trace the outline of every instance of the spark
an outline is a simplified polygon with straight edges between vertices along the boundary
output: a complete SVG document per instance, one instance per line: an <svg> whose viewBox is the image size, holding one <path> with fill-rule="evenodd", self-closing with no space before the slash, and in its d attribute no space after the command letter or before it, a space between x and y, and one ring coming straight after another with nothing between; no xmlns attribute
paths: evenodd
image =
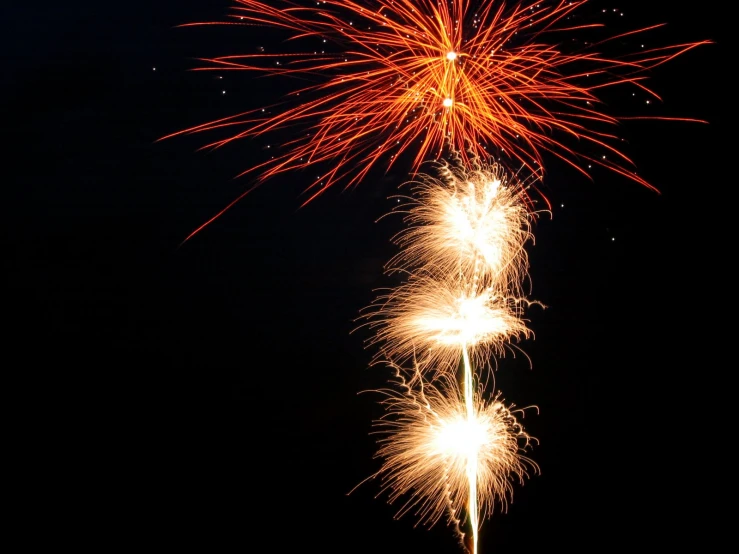
<svg viewBox="0 0 739 554"><path fill-rule="evenodd" d="M613 129L621 119L605 112L599 96L604 89L630 84L653 98L660 98L644 84L650 70L705 42L697 42L644 50L619 57L608 57L597 50L604 42L661 27L657 24L576 49L562 46L573 32L601 26L594 24L569 25L567 21L587 0L517 3L507 8L503 2L485 2L475 11L472 1L400 0L327 0L318 4L291 0L236 0L231 21L184 24L264 26L286 34L291 45L313 40L330 43L319 51L313 48L275 54L263 52L207 58L197 70L244 71L271 76L283 76L306 82L265 115L260 108L201 124L164 137L218 130L229 135L203 146L217 148L243 138L253 138L289 129L291 138L282 143L280 153L245 170L242 174L255 174L255 186L276 175L325 163L329 168L321 178L308 183L306 204L333 185L354 186L367 177L374 166L388 171L404 152L412 152L412 174L428 159L441 159L447 143L452 151L483 157L489 149L507 153L513 163L538 172L543 165L543 154L549 152L588 176L587 163L603 166L647 187L654 188L635 172L632 161L618 149L620 140ZM608 151L608 160L589 150Z"/></svg>

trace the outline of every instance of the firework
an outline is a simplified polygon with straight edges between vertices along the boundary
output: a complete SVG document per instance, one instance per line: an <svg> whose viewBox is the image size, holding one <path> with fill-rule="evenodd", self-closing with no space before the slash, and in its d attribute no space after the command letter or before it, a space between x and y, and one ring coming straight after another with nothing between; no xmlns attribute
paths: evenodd
<svg viewBox="0 0 739 554"><path fill-rule="evenodd" d="M588 0L517 3L507 8L504 2L413 0L351 0L289 1L235 0L231 21L188 24L263 26L285 33L287 51L275 54L261 52L204 59L199 70L244 71L267 75L293 77L300 83L280 105L266 106L196 126L168 136L217 130L227 135L205 146L218 147L240 139L258 137L289 129L289 136L273 156L243 172L256 175L255 186L280 173L311 167L320 175L307 183L308 201L339 181L347 188L362 181L374 166L387 171L404 151L412 157L412 174L427 160L441 158L446 148L484 158L492 151L505 154L513 165L524 166L529 172L541 172L544 152L552 153L585 174L589 165L603 166L646 186L651 186L636 174L628 157L620 151L614 128L620 119L605 112L599 96L604 89L629 84L657 97L644 83L649 70L700 44L691 43L646 50L613 59L599 52L603 42L565 47L573 32L600 25L571 23L573 13Z"/></svg>
<svg viewBox="0 0 739 554"><path fill-rule="evenodd" d="M523 288L528 276L527 242L533 240L534 191L545 199L535 184L543 177L545 155L555 156L587 176L589 166L601 166L651 189L619 146L622 140L614 130L621 119L603 111L602 91L628 84L657 97L644 83L650 70L707 41L642 50L616 58L602 52L603 42L566 42L573 32L599 26L577 22L573 15L587 0L515 3L430 0L236 0L232 21L191 24L263 26L285 34L287 51L204 58L203 71L241 71L295 79L301 82L279 105L263 106L165 136L218 131L222 136L204 147L218 148L238 140L273 135L284 138L273 156L243 171L255 177L253 187L283 173L310 168L321 175L306 182L307 203L335 184L351 187L368 178L374 169L387 171L404 156L414 177L412 190L396 211L403 213L408 227L393 238L401 250L386 266L387 273L404 276L400 285L381 294L361 317L374 334L368 343L380 349L372 362L389 364L396 378L383 390L386 414L376 425L383 464L376 475L391 503L402 503L397 516L412 513L429 526L446 518L464 539L463 527L470 527L472 554L477 554L479 523L498 507L504 512L517 482L540 470L525 454L533 440L516 418L524 412L485 391L492 365L520 340L533 336L523 315L534 302L527 299ZM438 161L436 177L420 172L423 162ZM507 170L514 166L532 177L522 182ZM612 40L658 28L659 24L608 38ZM191 234L198 232L237 202L251 188ZM485 166L491 152L497 153L499 163Z"/></svg>
<svg viewBox="0 0 739 554"><path fill-rule="evenodd" d="M414 358L431 371L448 371L455 373L459 368L460 349L466 346L471 350L476 363L485 363L494 356L503 356L511 341L530 337L531 333L522 317L524 309L533 303L523 298L503 296L491 288L478 289L470 282L451 277L444 281L422 278L414 278L380 296L364 316L371 321L366 325L376 332L368 342L372 345L381 345L377 358L387 358L402 364Z"/></svg>
<svg viewBox="0 0 739 554"><path fill-rule="evenodd" d="M516 416L523 416L524 410L504 404L499 392L486 401L484 389L479 386L472 401L472 409L468 410L465 395L451 374L443 374L432 382L417 374L408 380L399 366L393 366L395 371L394 387L382 390L386 412L375 424L380 446L377 456L383 459L382 468L369 479L379 478L391 504L401 504L396 517L412 514L422 524L430 527L442 521L454 527L461 539L465 536L464 527L471 526L475 538L480 520L491 516L496 509L505 513L513 492L513 485L540 471L537 464L525 454L536 440L526 433Z"/></svg>
<svg viewBox="0 0 739 554"><path fill-rule="evenodd" d="M402 197L404 201L393 212L406 214L403 221L408 225L393 240L400 250L386 265L389 272L401 271L443 276L455 275L474 279L476 285L495 286L498 290L513 291L520 295L528 264L527 254L523 244L533 240L531 221L536 214L527 209L526 200L527 189L537 180L535 175L523 182L516 176L510 176L501 165L495 163L487 166L473 159L463 164L462 160L453 158L451 163L445 162L433 164L436 175L422 173L411 183L411 196Z"/></svg>
<svg viewBox="0 0 739 554"><path fill-rule="evenodd" d="M377 359L388 359L401 365L413 359L434 371L458 371L461 347L469 349L476 364L485 364L492 358L502 356L512 345L511 341L529 338L532 334L523 318L526 308L538 303L527 300L523 293L523 284L528 274L528 258L523 245L533 239L531 224L534 213L527 210L525 200L526 186L497 164L486 165L478 160L472 160L470 169L463 168L461 157L435 165L436 175L423 173L413 182L412 195L393 211L402 214L408 226L394 238L400 250L385 267L389 274L400 272L407 277L404 283L381 294L362 316L375 333L369 341L370 345L381 345Z"/></svg>
<svg viewBox="0 0 739 554"><path fill-rule="evenodd" d="M445 516L463 538L462 527L470 527L471 551L476 554L481 519L490 515L497 503L504 509L512 493L511 475L522 481L530 468L539 468L520 451L532 441L497 394L487 401L483 384L490 379L490 363L511 347L511 341L532 335L523 318L524 309L534 303L521 295L528 268L524 245L530 239L533 214L526 209L524 184L495 164L487 165L473 158L468 169L459 155L450 162L436 164L436 175L421 174L405 204L397 208L409 226L394 239L401 249L387 266L388 273L402 272L408 279L379 297L365 316L374 334L369 344L381 346L374 362L387 364L395 370L396 386L384 390L387 415L377 424L384 435L378 454L385 461L379 473L392 502L405 499L398 516L412 511L421 521L433 525Z"/></svg>
<svg viewBox="0 0 739 554"><path fill-rule="evenodd" d="M445 517L463 541L467 538L471 554L477 554L481 521L492 515L497 506L504 513L513 494L514 480L522 484L530 472L539 473L539 466L525 454L535 440L524 429L516 417L524 412L504 403L499 392L487 400L480 376L473 368L465 345L460 348L463 362L461 387L457 375L447 371L429 371L429 367L416 364L410 378L406 378L402 367L387 361L395 370L395 381L387 388L377 391L384 394L385 416L375 423L376 432L381 435L377 456L384 460L380 470L369 479L380 477L382 484L381 493L387 493L390 504L402 502L396 518L412 512L421 523L433 526Z"/></svg>

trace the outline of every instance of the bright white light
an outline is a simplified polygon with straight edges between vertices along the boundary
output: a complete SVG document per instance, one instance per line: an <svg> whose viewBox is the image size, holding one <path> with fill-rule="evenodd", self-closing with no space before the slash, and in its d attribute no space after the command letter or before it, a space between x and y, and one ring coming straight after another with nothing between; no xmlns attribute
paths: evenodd
<svg viewBox="0 0 739 554"><path fill-rule="evenodd" d="M445 98L442 103L445 108L449 108L452 106L453 102L454 101L450 98Z"/></svg>
<svg viewBox="0 0 739 554"><path fill-rule="evenodd" d="M457 56L457 53L453 51L451 51L447 53L446 57L449 61L453 61L456 60Z"/></svg>
<svg viewBox="0 0 739 554"><path fill-rule="evenodd" d="M454 456L459 456L467 460L477 460L480 451L487 443L490 431L478 418L470 420L461 414L455 419L448 422L443 422L438 432L435 443L440 452Z"/></svg>

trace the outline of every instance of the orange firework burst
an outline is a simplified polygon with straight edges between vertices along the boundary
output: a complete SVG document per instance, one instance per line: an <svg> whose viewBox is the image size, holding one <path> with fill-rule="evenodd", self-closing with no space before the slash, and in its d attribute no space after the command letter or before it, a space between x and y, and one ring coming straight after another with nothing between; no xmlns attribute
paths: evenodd
<svg viewBox="0 0 739 554"><path fill-rule="evenodd" d="M189 133L231 129L241 129L204 147L218 147L242 138L254 137L289 128L292 136L275 156L244 171L258 175L256 185L280 173L324 163L324 174L308 184L309 200L340 180L347 188L360 182L373 167L390 168L400 153L412 150L412 173L426 160L440 157L445 147L484 158L490 149L506 155L512 163L539 172L544 152L550 152L584 173L589 163L605 167L646 186L652 187L634 172L632 162L615 146L619 139L611 129L619 119L600 110L599 93L605 88L628 83L654 95L643 83L647 71L702 43L691 43L646 50L614 60L599 53L596 45L569 53L561 44L571 31L599 25L569 25L570 15L588 0L565 0L526 2L507 7L504 2L485 2L437 0L304 0L236 0L232 21L188 24L265 26L286 31L293 43L312 38L337 51L299 51L276 54L260 53L209 58L200 70L229 70L298 77L310 83L294 91L280 112L265 116L264 107L186 129L163 138ZM586 154L590 144L601 152L597 155ZM571 138L580 144L576 149L565 145Z"/></svg>

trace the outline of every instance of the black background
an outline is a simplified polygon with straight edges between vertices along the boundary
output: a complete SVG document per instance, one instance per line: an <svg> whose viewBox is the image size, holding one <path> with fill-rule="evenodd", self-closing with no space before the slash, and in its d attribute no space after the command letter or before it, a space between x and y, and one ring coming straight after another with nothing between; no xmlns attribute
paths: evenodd
<svg viewBox="0 0 739 554"><path fill-rule="evenodd" d="M290 173L261 187L182 247L184 237L242 192L249 181L232 178L260 156L264 143L238 143L214 152L195 152L210 137L198 136L155 142L165 134L273 101L271 89L245 75L191 72L193 58L251 51L257 40L269 45L269 30L253 34L219 28L174 28L181 23L222 19L230 3L164 1L141 5L92 3L15 6L9 9L2 88L5 141L3 180L7 396L15 405L8 425L19 442L10 449L23 470L12 479L24 489L15 512L33 524L25 539L106 552L120 547L225 552L462 552L448 527L414 528L413 518L396 519L373 481L349 491L379 468L370 422L381 414L376 395L358 393L381 385L388 375L368 365L372 354L353 320L388 280L381 272L394 250L389 238L402 226L398 218L377 219L393 207L388 198L408 176L398 170L346 192L335 190L299 210L305 176ZM628 93L613 98L616 111L706 119L709 124L631 121L621 128L640 171L662 194L605 173L590 182L553 163L544 184L555 211L537 222L531 255L532 296L549 307L529 313L536 339L521 345L533 362L506 357L495 379L508 402L539 406L524 419L528 431L541 441L531 454L543 471L516 489L509 511L483 524L480 552L596 551L635 547L656 549L707 544L716 536L705 524L713 518L703 499L713 493L713 415L726 366L716 362L723 307L733 287L724 227L731 222L731 159L727 144L731 77L718 2L682 3L620 1L627 27L668 22L652 39L666 43L714 40L653 72L649 83L664 99L648 109ZM617 7L596 0L592 9Z"/></svg>

